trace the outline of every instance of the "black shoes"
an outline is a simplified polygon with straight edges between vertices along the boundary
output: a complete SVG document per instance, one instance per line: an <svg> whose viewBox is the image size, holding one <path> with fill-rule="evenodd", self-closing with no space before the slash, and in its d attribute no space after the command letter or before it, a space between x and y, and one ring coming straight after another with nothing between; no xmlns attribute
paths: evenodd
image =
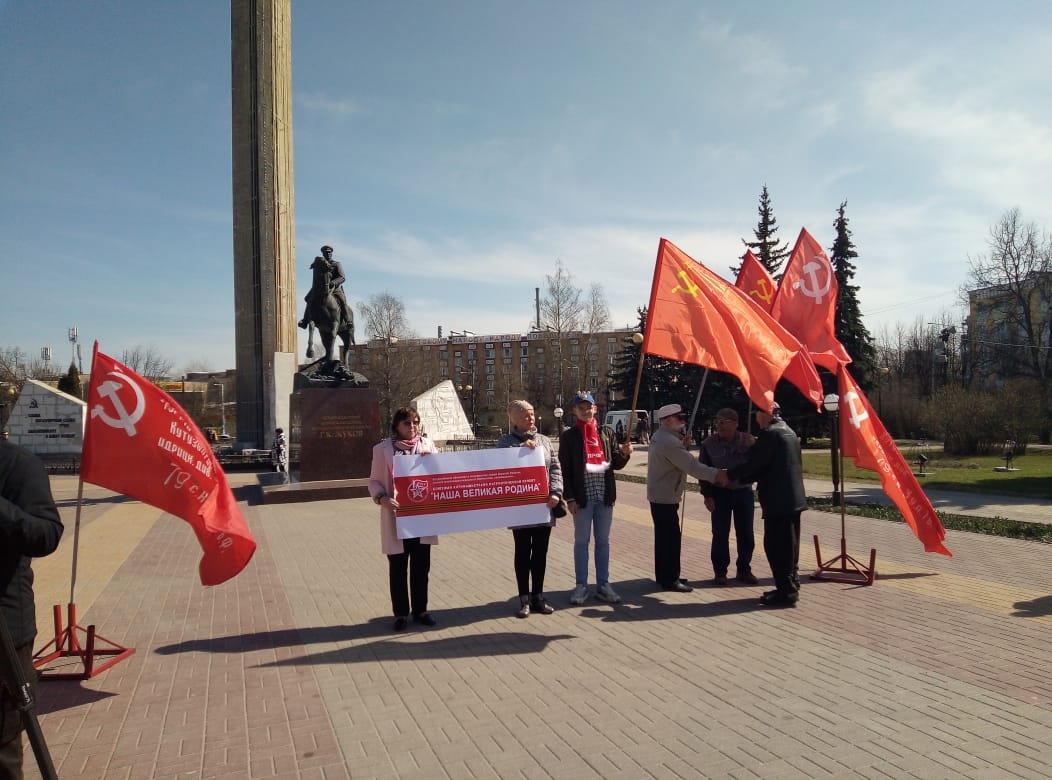
<svg viewBox="0 0 1052 780"><path fill-rule="evenodd" d="M435 619L431 616L429 612L424 612L419 614L413 615L413 622L429 627L434 627L437 623Z"/></svg>
<svg viewBox="0 0 1052 780"><path fill-rule="evenodd" d="M785 592L777 590L765 592L757 604L760 606L782 608L795 607L799 599L799 594L795 592Z"/></svg>
<svg viewBox="0 0 1052 780"><path fill-rule="evenodd" d="M530 598L523 596L520 599L520 607L516 614L517 618L525 618L529 617L531 610Z"/></svg>
<svg viewBox="0 0 1052 780"><path fill-rule="evenodd" d="M675 582L663 585L664 590L668 591L685 593L693 591L693 587L687 584L682 580L676 580Z"/></svg>
<svg viewBox="0 0 1052 780"><path fill-rule="evenodd" d="M543 596L536 596L531 599L530 606L533 612L540 614L548 615L552 614L555 610L546 600Z"/></svg>
<svg viewBox="0 0 1052 780"><path fill-rule="evenodd" d="M407 628L408 622L406 616L400 616L395 619L393 626L393 631L403 631Z"/></svg>
<svg viewBox="0 0 1052 780"><path fill-rule="evenodd" d="M749 585L756 585L760 583L757 577L749 571L738 572L735 580L741 583Z"/></svg>
<svg viewBox="0 0 1052 780"><path fill-rule="evenodd" d="M727 576L724 574L716 574L713 579L713 585L717 587L725 587L729 584Z"/></svg>

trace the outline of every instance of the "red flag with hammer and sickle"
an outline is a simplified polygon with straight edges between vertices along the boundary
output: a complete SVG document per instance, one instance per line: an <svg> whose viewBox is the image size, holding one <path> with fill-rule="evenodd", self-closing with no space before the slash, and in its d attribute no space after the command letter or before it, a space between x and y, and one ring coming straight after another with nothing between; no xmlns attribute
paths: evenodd
<svg viewBox="0 0 1052 780"><path fill-rule="evenodd" d="M838 296L838 283L831 263L823 249L806 229L802 229L792 252L770 313L777 320L807 348L814 363L836 374L838 365L849 363L853 361L835 335L835 319Z"/></svg>
<svg viewBox="0 0 1052 780"><path fill-rule="evenodd" d="M949 556L950 552L943 544L946 533L935 511L901 452L846 368L842 366L838 369L839 396L840 445L843 455L852 457L856 466L878 473L884 492L894 503L927 552L934 552Z"/></svg>
<svg viewBox="0 0 1052 780"><path fill-rule="evenodd" d="M168 394L123 364L100 352L96 341L87 403L88 409L81 468L82 480L126 495L180 517L192 526L204 553L199 565L201 583L215 586L237 575L249 561L257 547L229 486L224 473L209 444L191 418Z"/></svg>
<svg viewBox="0 0 1052 780"><path fill-rule="evenodd" d="M776 285L767 270L751 250L747 250L742 259L742 263L734 285L748 294L751 300L766 312L770 313L773 305L776 292Z"/></svg>
<svg viewBox="0 0 1052 780"><path fill-rule="evenodd" d="M663 237L659 244L642 352L730 373L740 380L748 396L759 409L769 410L774 400L773 392L779 379L795 364L796 369L785 376L818 406L823 396L820 380L810 361L797 357L805 352L799 341L762 309L751 302L745 293L692 258Z"/></svg>

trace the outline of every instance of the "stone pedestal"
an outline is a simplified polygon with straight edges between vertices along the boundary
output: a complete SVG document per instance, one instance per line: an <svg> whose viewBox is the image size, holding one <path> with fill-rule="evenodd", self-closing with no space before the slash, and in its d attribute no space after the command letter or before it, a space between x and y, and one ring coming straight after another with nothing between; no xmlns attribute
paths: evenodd
<svg viewBox="0 0 1052 780"><path fill-rule="evenodd" d="M299 483L331 480L367 479L370 472L372 448L382 437L378 397L374 389L345 387L327 388L300 388L292 394L293 420L293 435L298 434L300 449Z"/></svg>

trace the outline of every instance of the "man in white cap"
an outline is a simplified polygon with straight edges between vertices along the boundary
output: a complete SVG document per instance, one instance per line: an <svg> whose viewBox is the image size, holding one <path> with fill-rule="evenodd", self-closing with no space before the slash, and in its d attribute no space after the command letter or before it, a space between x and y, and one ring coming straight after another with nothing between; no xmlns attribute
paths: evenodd
<svg viewBox="0 0 1052 780"><path fill-rule="evenodd" d="M689 593L692 589L680 576L681 533L678 512L686 485L686 475L691 475L698 479L726 485L726 475L694 458L685 446L690 439L685 433L687 416L679 404L667 404L657 411L659 426L651 438L647 468L647 496L650 506L654 529L655 578L664 590Z"/></svg>
<svg viewBox="0 0 1052 780"><path fill-rule="evenodd" d="M801 513L807 506L802 474L800 439L782 419L779 405L774 403L770 412L757 410L756 419L761 429L747 455L746 462L721 473L740 484L755 480L764 522L764 548L777 589L764 593L759 605L775 607L794 607L799 598L798 567Z"/></svg>

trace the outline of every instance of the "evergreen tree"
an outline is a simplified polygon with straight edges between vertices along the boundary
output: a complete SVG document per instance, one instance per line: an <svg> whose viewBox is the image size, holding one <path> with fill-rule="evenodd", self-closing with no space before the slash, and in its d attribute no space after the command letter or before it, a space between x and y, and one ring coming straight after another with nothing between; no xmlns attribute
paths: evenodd
<svg viewBox="0 0 1052 780"><path fill-rule="evenodd" d="M70 366L66 374L59 379L57 388L61 391L79 399L82 397L81 390L80 376L76 366L75 362L71 362Z"/></svg>
<svg viewBox="0 0 1052 780"><path fill-rule="evenodd" d="M850 282L855 275L854 259L858 257L848 225L849 219L845 216L846 204L845 200L838 209L838 216L834 223L836 238L830 250L830 257L839 287L835 318L835 335L853 360L849 367L852 375L863 389L869 391L876 379L876 349L871 336L864 325L857 298L858 287Z"/></svg>
<svg viewBox="0 0 1052 780"><path fill-rule="evenodd" d="M791 252L791 248L782 244L782 239L775 237L778 227L769 196L766 184L764 184L761 195L758 209L759 219L754 235L756 240L751 242L742 239L744 245L753 252L775 280L779 282L782 267ZM730 268L736 277L740 270L740 266Z"/></svg>

